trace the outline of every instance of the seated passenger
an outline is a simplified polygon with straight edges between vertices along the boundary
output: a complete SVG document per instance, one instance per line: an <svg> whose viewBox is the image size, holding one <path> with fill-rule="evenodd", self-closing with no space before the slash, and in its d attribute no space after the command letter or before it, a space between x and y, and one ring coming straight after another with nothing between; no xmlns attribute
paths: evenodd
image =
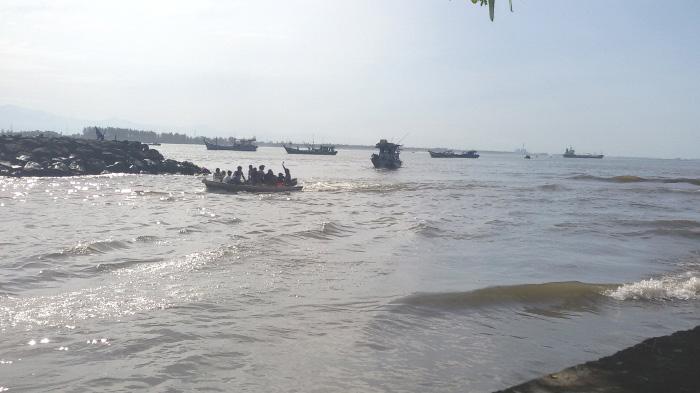
<svg viewBox="0 0 700 393"><path fill-rule="evenodd" d="M228 174L223 178L223 182L226 183L231 183L232 179L231 176L232 172L230 170L226 173Z"/></svg>
<svg viewBox="0 0 700 393"><path fill-rule="evenodd" d="M292 185L292 180L290 170L284 166L284 161L282 164L285 174L285 185L290 186Z"/></svg>
<svg viewBox="0 0 700 393"><path fill-rule="evenodd" d="M278 175L276 181L276 186L281 187L285 185L285 177L283 173L278 173Z"/></svg>
<svg viewBox="0 0 700 393"><path fill-rule="evenodd" d="M213 180L216 181L221 181L223 178L222 173L220 170L220 168L216 168L214 173L213 176Z"/></svg>

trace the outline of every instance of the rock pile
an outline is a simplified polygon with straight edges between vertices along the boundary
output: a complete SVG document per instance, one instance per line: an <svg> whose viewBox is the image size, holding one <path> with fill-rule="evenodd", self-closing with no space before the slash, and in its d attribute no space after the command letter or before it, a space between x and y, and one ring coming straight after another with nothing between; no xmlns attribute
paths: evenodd
<svg viewBox="0 0 700 393"><path fill-rule="evenodd" d="M13 134L9 135L0 135L0 176L69 176L111 173L183 174L190 175L210 172L206 169L187 161L180 162L165 158L157 151L140 142L120 141L103 141L89 140L66 137L29 137Z"/></svg>

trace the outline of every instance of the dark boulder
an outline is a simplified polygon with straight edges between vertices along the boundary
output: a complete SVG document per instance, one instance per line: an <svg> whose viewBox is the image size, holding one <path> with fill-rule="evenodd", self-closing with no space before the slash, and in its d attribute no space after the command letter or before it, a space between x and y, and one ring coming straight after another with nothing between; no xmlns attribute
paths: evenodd
<svg viewBox="0 0 700 393"><path fill-rule="evenodd" d="M190 174L209 173L206 169L189 162L180 162L164 158L159 151L139 142L129 141L102 141L61 137L28 137L12 134L0 136L0 176L68 176L98 174L105 172L163 174Z"/></svg>

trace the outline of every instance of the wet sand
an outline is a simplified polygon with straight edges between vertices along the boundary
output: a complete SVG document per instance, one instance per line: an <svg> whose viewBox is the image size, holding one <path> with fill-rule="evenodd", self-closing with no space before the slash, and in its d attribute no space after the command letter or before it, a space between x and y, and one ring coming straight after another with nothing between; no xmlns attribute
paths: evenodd
<svg viewBox="0 0 700 393"><path fill-rule="evenodd" d="M680 331L668 336L653 338L604 358L566 369L499 392L500 393L541 393L574 392L627 393L675 393L700 393L700 325L691 330Z"/></svg>

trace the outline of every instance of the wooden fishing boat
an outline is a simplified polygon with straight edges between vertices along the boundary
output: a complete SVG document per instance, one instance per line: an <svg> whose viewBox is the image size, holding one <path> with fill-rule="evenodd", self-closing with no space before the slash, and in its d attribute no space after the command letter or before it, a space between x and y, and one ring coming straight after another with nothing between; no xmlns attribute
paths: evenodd
<svg viewBox="0 0 700 393"><path fill-rule="evenodd" d="M403 164L399 157L400 153L400 144L388 143L386 139L382 139L375 145L379 150L379 154L373 154L371 157L371 161L375 168L394 169L398 169Z"/></svg>
<svg viewBox="0 0 700 393"><path fill-rule="evenodd" d="M304 148L282 145L288 154L296 154L319 155L336 155L337 152L334 145L320 145L318 148L314 145L308 145Z"/></svg>
<svg viewBox="0 0 700 393"><path fill-rule="evenodd" d="M234 193L239 192L264 193L290 192L295 191L301 191L303 187L295 185L291 186L277 186L259 185L241 184L225 183L206 179L202 180L208 190L215 191L230 192Z"/></svg>

